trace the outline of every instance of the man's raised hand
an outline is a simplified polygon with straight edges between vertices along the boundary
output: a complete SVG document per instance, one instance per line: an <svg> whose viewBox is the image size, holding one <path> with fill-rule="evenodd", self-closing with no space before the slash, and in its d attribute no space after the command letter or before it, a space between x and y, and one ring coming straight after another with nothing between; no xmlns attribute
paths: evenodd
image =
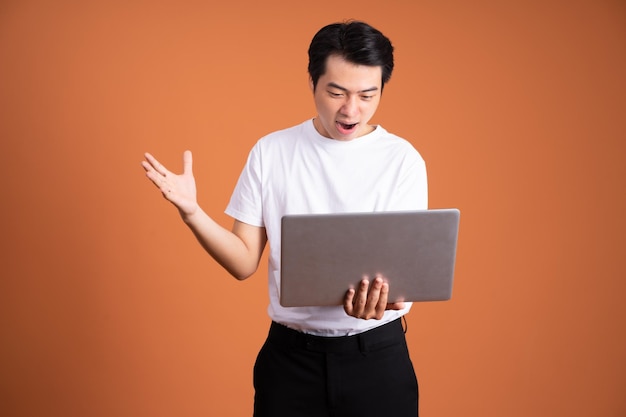
<svg viewBox="0 0 626 417"><path fill-rule="evenodd" d="M193 215L198 209L195 180L193 176L192 167L192 152L188 150L183 153L183 173L178 175L171 172L149 153L145 153L145 159L142 164L147 176L151 181L161 192L164 197L178 208L181 216L185 217Z"/></svg>

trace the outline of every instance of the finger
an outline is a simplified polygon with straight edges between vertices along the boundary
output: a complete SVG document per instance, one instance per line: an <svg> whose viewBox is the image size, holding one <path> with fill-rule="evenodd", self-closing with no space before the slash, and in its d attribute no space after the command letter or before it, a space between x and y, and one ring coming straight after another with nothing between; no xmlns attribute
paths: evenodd
<svg viewBox="0 0 626 417"><path fill-rule="evenodd" d="M388 303L386 307L386 310L403 310L405 307L405 302L395 302L393 303Z"/></svg>
<svg viewBox="0 0 626 417"><path fill-rule="evenodd" d="M353 305L353 309L352 314L355 317L362 317L366 307L367 303L367 299L369 286L369 282L367 279L363 279L360 283L357 291L356 291L352 305Z"/></svg>
<svg viewBox="0 0 626 417"><path fill-rule="evenodd" d="M366 310L369 316L366 318L371 318L371 315L377 311L382 287L383 281L380 277L376 277L370 287L367 297L367 301Z"/></svg>
<svg viewBox="0 0 626 417"><path fill-rule="evenodd" d="M158 162L151 154L147 153L144 154L145 159L141 163L142 166L146 172L156 172L155 169L155 165L159 163Z"/></svg>
<svg viewBox="0 0 626 417"><path fill-rule="evenodd" d="M353 302L355 294L355 290L351 287L346 293L345 297L344 298L344 310L348 315L352 315L354 309Z"/></svg>
<svg viewBox="0 0 626 417"><path fill-rule="evenodd" d="M193 160L191 151L187 150L183 153L183 175L191 175L192 173L192 164Z"/></svg>
<svg viewBox="0 0 626 417"><path fill-rule="evenodd" d="M151 182L159 189L168 200L171 200L172 191L172 187L165 176L158 173L153 169L149 169L151 170L147 170L146 175Z"/></svg>
<svg viewBox="0 0 626 417"><path fill-rule="evenodd" d="M152 171L154 170L152 166L149 162L145 161L141 161L141 164L145 171L148 172Z"/></svg>
<svg viewBox="0 0 626 417"><path fill-rule="evenodd" d="M160 162L149 153L145 153L145 155L144 155L146 159L156 172L164 176L166 176L169 172Z"/></svg>
<svg viewBox="0 0 626 417"><path fill-rule="evenodd" d="M150 153L146 152L144 155L146 161L144 161L144 165L149 165L150 167L154 167L154 165L158 164L158 162Z"/></svg>
<svg viewBox="0 0 626 417"><path fill-rule="evenodd" d="M384 313L387 308L387 304L389 291L389 287L388 283L384 282L381 285L380 293L377 305L376 306L376 318L379 319L383 318Z"/></svg>
<svg viewBox="0 0 626 417"><path fill-rule="evenodd" d="M146 173L147 178L158 188L162 188L161 187L164 181L164 176L158 173L150 163L146 161L142 161L142 166L146 172Z"/></svg>

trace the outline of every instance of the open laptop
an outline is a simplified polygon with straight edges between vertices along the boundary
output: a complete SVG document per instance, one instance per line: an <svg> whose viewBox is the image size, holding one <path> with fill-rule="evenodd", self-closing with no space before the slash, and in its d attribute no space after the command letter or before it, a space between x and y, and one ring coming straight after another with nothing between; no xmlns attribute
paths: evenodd
<svg viewBox="0 0 626 417"><path fill-rule="evenodd" d="M350 288L355 288L365 275L371 280L378 274L386 278L390 286L389 302L402 301L443 301L451 298L455 263L460 213L457 208L411 211L327 214L286 215L282 219L281 268L281 287L280 302L284 307L307 306L327 306L342 305L346 291Z"/></svg>

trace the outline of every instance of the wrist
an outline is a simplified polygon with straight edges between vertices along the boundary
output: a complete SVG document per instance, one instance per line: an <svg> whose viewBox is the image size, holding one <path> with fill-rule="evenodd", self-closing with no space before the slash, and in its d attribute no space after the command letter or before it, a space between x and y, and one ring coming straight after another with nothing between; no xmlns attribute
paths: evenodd
<svg viewBox="0 0 626 417"><path fill-rule="evenodd" d="M186 224L191 225L195 223L199 217L202 211L199 206L196 205L194 208L189 209L182 211L184 210L179 209L179 213L182 219Z"/></svg>

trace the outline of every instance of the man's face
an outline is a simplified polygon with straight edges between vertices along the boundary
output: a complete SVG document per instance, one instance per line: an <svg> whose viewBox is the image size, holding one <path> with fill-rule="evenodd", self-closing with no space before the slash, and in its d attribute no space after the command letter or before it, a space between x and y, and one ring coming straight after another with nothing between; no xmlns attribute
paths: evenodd
<svg viewBox="0 0 626 417"><path fill-rule="evenodd" d="M382 85L381 84L382 70L380 66L373 66L355 65L336 55L332 55L327 58L325 74L319 78L314 94L314 99L318 115L314 121L315 128L323 136L337 140L348 141L371 132L374 128L368 124L375 112L380 101Z"/></svg>

